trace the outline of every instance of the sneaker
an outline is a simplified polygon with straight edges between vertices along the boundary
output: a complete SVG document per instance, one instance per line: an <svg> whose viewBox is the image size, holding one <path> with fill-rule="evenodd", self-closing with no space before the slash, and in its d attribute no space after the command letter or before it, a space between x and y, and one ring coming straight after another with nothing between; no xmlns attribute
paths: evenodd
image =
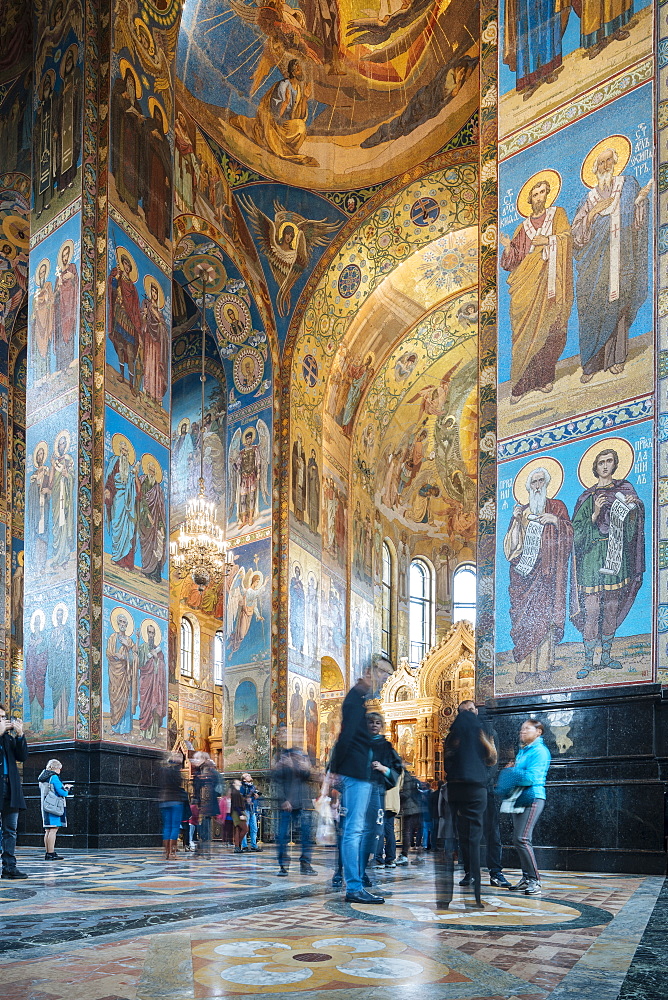
<svg viewBox="0 0 668 1000"><path fill-rule="evenodd" d="M343 882L342 875L337 875L335 874L332 878L332 888L337 889L342 888Z"/></svg>
<svg viewBox="0 0 668 1000"><path fill-rule="evenodd" d="M276 874L279 876L284 876L282 877L288 876L288 869L285 867L280 867L279 872Z"/></svg>
<svg viewBox="0 0 668 1000"><path fill-rule="evenodd" d="M464 877L457 883L461 886L470 886L473 882L471 875L467 873L465 873Z"/></svg>
<svg viewBox="0 0 668 1000"><path fill-rule="evenodd" d="M17 869L3 869L1 876L4 879L25 879L30 878L28 874Z"/></svg>
<svg viewBox="0 0 668 1000"><path fill-rule="evenodd" d="M393 861L394 862L386 862L384 866L386 868L392 869L396 868L397 864Z"/></svg>
<svg viewBox="0 0 668 1000"><path fill-rule="evenodd" d="M261 847L257 846L253 847L254 846L251 846L250 851L259 853L262 852L263 849Z"/></svg>
<svg viewBox="0 0 668 1000"><path fill-rule="evenodd" d="M511 884L505 877L502 873L498 874L490 877L490 885L496 887L505 888L507 889L512 888Z"/></svg>
<svg viewBox="0 0 668 1000"><path fill-rule="evenodd" d="M372 867L377 870L384 869L385 865L383 861L381 860L377 860L373 863Z"/></svg>
<svg viewBox="0 0 668 1000"><path fill-rule="evenodd" d="M531 879L528 882L524 892L525 896L532 896L541 895L542 890L541 888L541 884L539 881Z"/></svg>
<svg viewBox="0 0 668 1000"><path fill-rule="evenodd" d="M401 854L396 860L396 865L400 866L404 866L408 864L408 859L405 855Z"/></svg>
<svg viewBox="0 0 668 1000"><path fill-rule="evenodd" d="M300 863L300 873L303 875L313 875L317 874L315 868L309 863Z"/></svg>
<svg viewBox="0 0 668 1000"><path fill-rule="evenodd" d="M529 884L529 880L524 876L518 883L509 887L510 891L525 891Z"/></svg>

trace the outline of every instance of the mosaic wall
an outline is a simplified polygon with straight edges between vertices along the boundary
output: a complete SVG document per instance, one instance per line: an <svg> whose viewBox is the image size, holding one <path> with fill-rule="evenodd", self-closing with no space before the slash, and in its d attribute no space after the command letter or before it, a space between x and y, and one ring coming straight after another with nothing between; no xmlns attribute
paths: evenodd
<svg viewBox="0 0 668 1000"><path fill-rule="evenodd" d="M654 172L652 6L624 1L608 9L587 6L548 15L529 7L526 31L518 28L516 8L506 4L500 26L498 51L499 131L498 421L495 692L500 695L645 682L652 679L653 483L653 260Z"/></svg>
<svg viewBox="0 0 668 1000"><path fill-rule="evenodd" d="M657 269L657 311L658 361L657 365L658 387L658 485L657 547L658 557L657 659L658 681L668 685L668 521L664 515L668 499L668 401L666 380L668 376L668 274L666 267L668 256L668 167L666 161L666 129L668 125L668 85L661 73L668 63L668 27L665 1L657 4L657 46L658 58L657 89L657 148L659 152L657 191L658 212Z"/></svg>

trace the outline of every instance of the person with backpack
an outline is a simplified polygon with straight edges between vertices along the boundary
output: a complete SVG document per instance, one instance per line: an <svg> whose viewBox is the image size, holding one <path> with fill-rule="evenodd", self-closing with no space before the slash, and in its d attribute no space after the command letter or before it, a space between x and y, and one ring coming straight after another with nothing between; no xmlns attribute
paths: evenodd
<svg viewBox="0 0 668 1000"><path fill-rule="evenodd" d="M44 829L45 861L64 860L55 851L55 844L58 831L67 827L66 799L72 788L72 783L62 784L60 777L62 763L56 759L50 759L38 778L40 790L40 800Z"/></svg>

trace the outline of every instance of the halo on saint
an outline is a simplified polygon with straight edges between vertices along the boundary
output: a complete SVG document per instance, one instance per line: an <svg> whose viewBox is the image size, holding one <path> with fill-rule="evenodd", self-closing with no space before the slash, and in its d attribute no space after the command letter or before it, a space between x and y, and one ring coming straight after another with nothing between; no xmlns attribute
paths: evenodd
<svg viewBox="0 0 668 1000"><path fill-rule="evenodd" d="M15 260L17 253L17 248L14 244L8 241L4 244L4 248L2 252L2 258L6 261L12 262Z"/></svg>
<svg viewBox="0 0 668 1000"><path fill-rule="evenodd" d="M158 299L157 304L159 309L163 309L165 302L165 297L164 292L159 282L151 275L147 274L144 278L143 284L146 295L150 300L151 296L151 288L155 287L158 292Z"/></svg>
<svg viewBox="0 0 668 1000"><path fill-rule="evenodd" d="M2 224L3 231L10 243L21 249L28 249L30 240L29 233L29 225L28 220L16 215L9 215L4 218Z"/></svg>
<svg viewBox="0 0 668 1000"><path fill-rule="evenodd" d="M161 483L163 478L163 471L161 466L155 457L149 453L145 453L141 459L141 466L144 473L148 475L148 468L149 464L153 465L155 469L155 474L156 482Z"/></svg>
<svg viewBox="0 0 668 1000"><path fill-rule="evenodd" d="M119 432L116 432L112 437L112 450L115 455L120 455L120 448L122 443L125 442L128 447L128 457L130 465L134 465L136 460L136 453L134 447L127 437Z"/></svg>
<svg viewBox="0 0 668 1000"><path fill-rule="evenodd" d="M259 587L262 586L264 579L263 573L256 568L250 568L246 573L244 581L244 587L247 591L251 586L255 577L259 578Z"/></svg>
<svg viewBox="0 0 668 1000"><path fill-rule="evenodd" d="M71 264L74 254L74 243L72 239L67 239L62 245L58 253L58 263L61 268L62 266L62 259L63 253L66 247L68 247L70 251L70 262Z"/></svg>
<svg viewBox="0 0 668 1000"><path fill-rule="evenodd" d="M142 621L140 628L140 632L142 640L147 643L148 641L147 629L148 625L153 625L155 629L155 645L157 646L160 644L162 636L162 632L160 627L154 619L147 618Z"/></svg>
<svg viewBox="0 0 668 1000"><path fill-rule="evenodd" d="M278 242L282 240L284 231L288 226L293 232L293 237L290 244L291 249L295 250L296 248L299 236L299 230L295 223L289 220L285 220L279 227L278 234Z"/></svg>
<svg viewBox="0 0 668 1000"><path fill-rule="evenodd" d="M135 33L137 37L143 36L142 40L148 52L153 55L155 50L155 46L151 32L145 22L139 17L135 17L134 22Z"/></svg>
<svg viewBox="0 0 668 1000"><path fill-rule="evenodd" d="M56 436L54 442L54 446L56 454L57 456L58 452L58 445L61 439L65 438L65 452L69 452L71 441L71 436L69 430L63 428Z"/></svg>
<svg viewBox="0 0 668 1000"><path fill-rule="evenodd" d="M45 615L43 609L36 609L32 614L30 618L30 626L31 632L35 633L35 623L38 619L40 622L39 629L40 633L44 629L45 625Z"/></svg>
<svg viewBox="0 0 668 1000"><path fill-rule="evenodd" d="M18 552L17 557L17 561L19 566L23 567L24 565L24 556L25 554L23 549L22 549Z"/></svg>
<svg viewBox="0 0 668 1000"><path fill-rule="evenodd" d="M157 106L160 112L162 121L162 130L165 135L168 131L168 123L166 114L164 109L158 100L154 97L150 97L148 103L149 115L152 119L154 116L154 110Z"/></svg>
<svg viewBox="0 0 668 1000"><path fill-rule="evenodd" d="M61 79L65 77L65 69L68 55L72 52L73 62L73 66L76 66L78 61L78 53L79 49L77 43L72 43L66 50L60 64L60 73Z"/></svg>
<svg viewBox="0 0 668 1000"><path fill-rule="evenodd" d="M188 417L184 417L178 421L178 425L179 435L184 425L186 426L186 433L189 433L191 428L191 422Z"/></svg>
<svg viewBox="0 0 668 1000"><path fill-rule="evenodd" d="M69 610L67 606L64 602L57 602L53 609L52 614L52 623L55 628L58 624L57 619L57 612L62 609L63 615L63 619L62 624L64 625L67 623L69 615Z"/></svg>
<svg viewBox="0 0 668 1000"><path fill-rule="evenodd" d="M46 441L42 440L35 447L32 458L34 467L37 468L37 463L36 459L37 453L40 449L43 451L44 456L43 460L43 464L45 463L47 458L49 454L49 449Z"/></svg>
<svg viewBox="0 0 668 1000"><path fill-rule="evenodd" d="M513 494L516 502L522 505L528 504L529 498L527 483L537 468L544 469L550 476L550 482L547 487L547 496L550 500L557 495L564 481L564 469L559 461L549 456L545 456L534 459L523 466L516 476L513 485Z"/></svg>
<svg viewBox="0 0 668 1000"><path fill-rule="evenodd" d="M129 63L127 59L121 59L120 61L119 70L121 78L125 80L127 72L129 71L133 77L135 84L136 100L140 99L142 95L142 89L138 75L133 66Z"/></svg>
<svg viewBox="0 0 668 1000"><path fill-rule="evenodd" d="M617 154L617 160L613 168L613 174L617 176L623 172L630 158L632 150L632 145L630 140L627 136L618 134L610 136L602 140L594 146L584 159L581 170L581 178L584 185L588 188L594 188L598 182L594 169L599 156L606 151L610 150Z"/></svg>
<svg viewBox="0 0 668 1000"><path fill-rule="evenodd" d="M35 272L36 276L39 277L40 271L44 265L46 269L45 282L48 278L50 273L51 267L51 261L47 258L43 258L38 265Z"/></svg>
<svg viewBox="0 0 668 1000"><path fill-rule="evenodd" d="M253 425L249 425L242 433L242 438L244 442L248 434L252 434L252 439L251 444L254 443L257 437L257 433L255 428Z"/></svg>
<svg viewBox="0 0 668 1000"><path fill-rule="evenodd" d="M634 450L631 444L625 439L617 437L611 437L590 446L580 460L578 467L578 479L583 486L588 489L595 485L598 479L593 467L597 456L606 451L614 451L618 458L618 466L613 474L613 478L619 480L625 479L633 467L635 460Z"/></svg>
<svg viewBox="0 0 668 1000"><path fill-rule="evenodd" d="M44 85L47 79L50 80L52 94L55 87L56 78L56 74L54 69L50 67L44 74L40 82L39 92L41 96L43 92Z"/></svg>
<svg viewBox="0 0 668 1000"><path fill-rule="evenodd" d="M131 635L134 630L134 620L131 614L123 607L117 606L112 611L110 615L110 623L114 632L119 632L118 624L118 617L122 616L126 618L128 623L125 632L122 634Z"/></svg>
<svg viewBox="0 0 668 1000"><path fill-rule="evenodd" d="M537 172L528 179L522 187L517 198L516 206L519 214L526 218L531 214L531 203L529 198L531 190L538 184L542 182L546 182L550 188L546 198L546 208L550 208L554 203L559 195L562 183L561 175L555 169L546 169Z"/></svg>
<svg viewBox="0 0 668 1000"><path fill-rule="evenodd" d="M116 258L118 266L123 272L124 270L122 260L127 259L131 266L131 269L128 277L134 284L138 279L138 271L136 263L131 253L124 246L119 246L116 250Z"/></svg>

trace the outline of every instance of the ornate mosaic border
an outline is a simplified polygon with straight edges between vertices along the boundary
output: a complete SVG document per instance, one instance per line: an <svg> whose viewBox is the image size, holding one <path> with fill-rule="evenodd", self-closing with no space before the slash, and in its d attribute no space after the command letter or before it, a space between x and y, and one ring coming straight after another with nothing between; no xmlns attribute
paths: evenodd
<svg viewBox="0 0 668 1000"><path fill-rule="evenodd" d="M668 631L668 499L668 368L665 361L668 348L668 240L664 237L668 224L668 77L665 71L668 66L668 0L659 0L656 5L657 82L656 86L657 108L656 122L657 166L657 206L658 218L657 265L655 269L656 302L656 372L658 421L657 496L657 514L655 526L658 553L657 564L657 587L656 628L659 636ZM668 644L663 637L655 642L657 652L657 681L668 686Z"/></svg>

